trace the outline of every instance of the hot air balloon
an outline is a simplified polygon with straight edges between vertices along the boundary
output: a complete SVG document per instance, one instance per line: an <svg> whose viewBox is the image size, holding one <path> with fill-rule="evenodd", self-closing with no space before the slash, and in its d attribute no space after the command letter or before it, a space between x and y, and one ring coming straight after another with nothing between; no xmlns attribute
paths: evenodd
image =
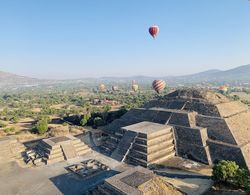
<svg viewBox="0 0 250 195"><path fill-rule="evenodd" d="M156 25L152 25L154 26L149 27L149 32L151 36L155 39L157 35L159 32L159 27Z"/></svg>
<svg viewBox="0 0 250 195"><path fill-rule="evenodd" d="M228 91L228 87L226 86L221 86L219 87L219 91L223 92L221 93L226 93Z"/></svg>
<svg viewBox="0 0 250 195"><path fill-rule="evenodd" d="M166 85L165 81L161 80L154 80L152 84L153 89L158 93L160 93L160 91L165 90L163 89L167 86Z"/></svg>
<svg viewBox="0 0 250 195"><path fill-rule="evenodd" d="M112 90L114 91L118 91L118 86L112 86Z"/></svg>
<svg viewBox="0 0 250 195"><path fill-rule="evenodd" d="M132 89L135 93L139 88L139 86L137 84L133 84L132 87Z"/></svg>
<svg viewBox="0 0 250 195"><path fill-rule="evenodd" d="M105 92L106 90L106 88L104 84L100 84L99 87L99 91L101 92Z"/></svg>

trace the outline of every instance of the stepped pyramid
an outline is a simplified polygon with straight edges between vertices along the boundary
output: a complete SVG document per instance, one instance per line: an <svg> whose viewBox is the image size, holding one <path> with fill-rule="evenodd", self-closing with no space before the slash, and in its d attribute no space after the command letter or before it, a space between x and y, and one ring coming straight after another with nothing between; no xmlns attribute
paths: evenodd
<svg viewBox="0 0 250 195"><path fill-rule="evenodd" d="M38 144L37 151L38 151L44 155L46 164L50 164L74 158L85 154L91 151L91 149L83 142L79 139L74 137L71 135L65 135L67 136L54 137L46 139L44 139Z"/></svg>
<svg viewBox="0 0 250 195"><path fill-rule="evenodd" d="M171 126L145 121L128 126L122 127L120 131L116 132L115 137L112 134L110 137L102 147L103 151L111 151L110 156L115 159L119 161L123 161L132 164L136 165L140 165L146 167L153 164L157 164L175 156L175 150L173 130Z"/></svg>
<svg viewBox="0 0 250 195"><path fill-rule="evenodd" d="M25 150L25 146L21 143L17 141L15 137L11 136L7 136L7 137L0 138L0 162L7 162L18 159L22 159L22 152L26 151Z"/></svg>
<svg viewBox="0 0 250 195"><path fill-rule="evenodd" d="M111 155L117 147L124 133L123 127L146 121L171 126L173 129L173 134L176 146L175 149L177 155L183 157L205 163L210 164L223 159L235 161L243 167L250 168L250 111L248 106L238 101L232 101L223 95L206 90L198 89L181 89L173 92L163 97L160 97L145 104L142 108L132 109L119 119L114 121L104 129L109 135L109 139L100 147L105 154Z"/></svg>

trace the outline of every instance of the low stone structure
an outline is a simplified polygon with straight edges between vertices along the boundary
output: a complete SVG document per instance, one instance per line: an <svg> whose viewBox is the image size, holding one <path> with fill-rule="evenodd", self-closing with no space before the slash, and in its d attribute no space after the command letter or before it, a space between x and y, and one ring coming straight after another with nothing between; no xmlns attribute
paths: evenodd
<svg viewBox="0 0 250 195"><path fill-rule="evenodd" d="M205 90L191 89L184 89L175 91L163 97L160 97L147 103L143 108L132 109L119 119L114 121L105 128L109 138L102 146L102 151L108 155L112 155L123 135L123 127L146 121L167 125L173 127L177 155L183 157L205 163L210 164L223 159L236 161L240 166L250 168L250 111L248 106L238 101L233 101L220 94Z"/></svg>
<svg viewBox="0 0 250 195"><path fill-rule="evenodd" d="M109 178L105 180L104 184L98 186L94 189L86 193L86 195L108 194L117 195L141 195L162 194L167 194L178 195L185 194L178 190L170 184L165 181L161 177L157 176L151 171L142 167L138 166Z"/></svg>
<svg viewBox="0 0 250 195"><path fill-rule="evenodd" d="M6 137L0 138L0 163L3 162L7 162L19 159L21 160L22 158L22 154L25 150L25 146L16 139L16 138L12 136L8 136Z"/></svg>
<svg viewBox="0 0 250 195"><path fill-rule="evenodd" d="M44 161L45 159L46 164L51 164L57 162L74 158L85 154L91 151L91 149L83 142L79 139L71 135L64 135L66 136L55 137L44 139L38 144L37 148L37 152L41 153L45 158Z"/></svg>

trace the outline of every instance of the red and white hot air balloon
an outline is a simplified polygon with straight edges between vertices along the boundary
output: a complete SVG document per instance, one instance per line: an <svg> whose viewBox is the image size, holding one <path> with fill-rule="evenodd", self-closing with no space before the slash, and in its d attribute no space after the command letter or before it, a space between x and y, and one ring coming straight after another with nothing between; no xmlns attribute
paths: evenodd
<svg viewBox="0 0 250 195"><path fill-rule="evenodd" d="M157 25L152 25L154 26L149 27L149 32L151 36L155 39L157 35L158 34L160 29L159 28Z"/></svg>
<svg viewBox="0 0 250 195"><path fill-rule="evenodd" d="M164 89L166 86L166 82L162 80L154 80L152 84L153 89L158 93L160 93L163 89L164 91Z"/></svg>

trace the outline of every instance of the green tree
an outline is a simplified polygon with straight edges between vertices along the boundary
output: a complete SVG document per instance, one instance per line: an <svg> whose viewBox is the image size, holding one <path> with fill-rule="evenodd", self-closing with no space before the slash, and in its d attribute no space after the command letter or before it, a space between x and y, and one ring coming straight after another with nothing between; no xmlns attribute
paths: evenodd
<svg viewBox="0 0 250 195"><path fill-rule="evenodd" d="M48 121L44 119L39 120L36 124L35 127L36 132L40 134L44 134L48 129Z"/></svg>
<svg viewBox="0 0 250 195"><path fill-rule="evenodd" d="M84 114L83 117L80 122L81 125L84 126L87 124L90 117L90 115L88 114Z"/></svg>
<svg viewBox="0 0 250 195"><path fill-rule="evenodd" d="M222 181L223 182L227 182L231 180L237 175L237 170L238 172L239 167L235 162L226 160L223 160L221 161L213 167L212 176L214 180L218 182Z"/></svg>

